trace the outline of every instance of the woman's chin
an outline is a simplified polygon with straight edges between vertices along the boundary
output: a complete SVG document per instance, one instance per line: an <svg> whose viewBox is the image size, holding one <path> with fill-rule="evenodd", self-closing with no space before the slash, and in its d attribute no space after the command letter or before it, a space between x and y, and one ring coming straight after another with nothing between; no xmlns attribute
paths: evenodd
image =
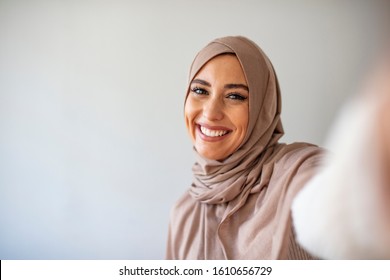
<svg viewBox="0 0 390 280"><path fill-rule="evenodd" d="M200 149L199 151L197 148L198 153L204 158L209 159L207 160L223 161L227 156L226 157L225 153L219 153L214 150L207 150L207 151Z"/></svg>

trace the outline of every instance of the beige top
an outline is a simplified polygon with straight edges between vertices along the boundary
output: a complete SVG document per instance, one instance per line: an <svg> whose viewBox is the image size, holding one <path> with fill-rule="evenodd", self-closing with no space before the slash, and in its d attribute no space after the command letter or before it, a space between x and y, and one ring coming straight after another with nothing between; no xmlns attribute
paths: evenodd
<svg viewBox="0 0 390 280"><path fill-rule="evenodd" d="M283 128L280 120L281 104L279 85L271 63L267 57L256 44L244 37L225 37L213 41L198 53L191 67L189 80L189 84L203 65L212 58L222 53L232 53L236 55L243 69L249 89L249 123L245 139L234 153L223 161L210 160L202 157L195 151L196 161L193 167L193 182L190 188L172 209L167 248L167 259L267 259L310 258L295 242L292 226L290 208L294 196L314 173L324 152L316 146L304 143L296 143L289 145L279 144L278 140L283 134Z"/></svg>

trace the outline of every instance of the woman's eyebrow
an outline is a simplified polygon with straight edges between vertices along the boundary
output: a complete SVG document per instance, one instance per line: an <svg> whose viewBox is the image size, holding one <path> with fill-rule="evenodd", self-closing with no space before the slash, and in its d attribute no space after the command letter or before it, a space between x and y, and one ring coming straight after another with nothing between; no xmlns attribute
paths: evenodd
<svg viewBox="0 0 390 280"><path fill-rule="evenodd" d="M227 84L223 87L226 89L232 89L241 88L249 92L249 87L244 84ZM204 80L200 79L194 79L190 84L197 83L201 84L205 86L211 87L211 84L208 82Z"/></svg>
<svg viewBox="0 0 390 280"><path fill-rule="evenodd" d="M200 79L194 79L191 83L191 84L196 83L202 84L202 85L206 86L211 87L211 84L204 80Z"/></svg>
<svg viewBox="0 0 390 280"><path fill-rule="evenodd" d="M248 86L247 86L243 84L227 84L223 87L227 89L232 89L241 88L249 92L249 90Z"/></svg>

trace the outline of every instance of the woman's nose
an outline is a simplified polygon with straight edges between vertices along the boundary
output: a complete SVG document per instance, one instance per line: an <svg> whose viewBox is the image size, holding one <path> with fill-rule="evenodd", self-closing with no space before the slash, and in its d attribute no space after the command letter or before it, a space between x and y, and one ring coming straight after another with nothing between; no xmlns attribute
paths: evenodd
<svg viewBox="0 0 390 280"><path fill-rule="evenodd" d="M223 107L222 101L218 98L213 97L213 98L208 99L206 103L204 104L203 109L203 116L207 119L211 121L218 121L222 120L224 116Z"/></svg>

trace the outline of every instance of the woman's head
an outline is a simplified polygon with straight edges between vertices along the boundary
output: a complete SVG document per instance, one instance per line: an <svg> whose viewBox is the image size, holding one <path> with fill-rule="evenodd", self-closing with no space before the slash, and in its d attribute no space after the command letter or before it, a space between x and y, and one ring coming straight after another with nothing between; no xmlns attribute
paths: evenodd
<svg viewBox="0 0 390 280"><path fill-rule="evenodd" d="M200 51L193 62L191 67L185 107L185 115L186 125L196 150L203 158L222 161L234 153L247 154L255 145L257 150L263 149L277 141L283 133L280 117L280 95L275 73L269 60L257 45L243 37L224 37L213 41Z"/></svg>
<svg viewBox="0 0 390 280"><path fill-rule="evenodd" d="M222 54L213 58L206 63L195 76L191 82L185 106L185 119L187 127L195 148L200 154L206 158L216 160L223 160L235 151L242 142L246 134L248 124L249 108L248 103L249 91L244 73L236 56L229 54Z"/></svg>

